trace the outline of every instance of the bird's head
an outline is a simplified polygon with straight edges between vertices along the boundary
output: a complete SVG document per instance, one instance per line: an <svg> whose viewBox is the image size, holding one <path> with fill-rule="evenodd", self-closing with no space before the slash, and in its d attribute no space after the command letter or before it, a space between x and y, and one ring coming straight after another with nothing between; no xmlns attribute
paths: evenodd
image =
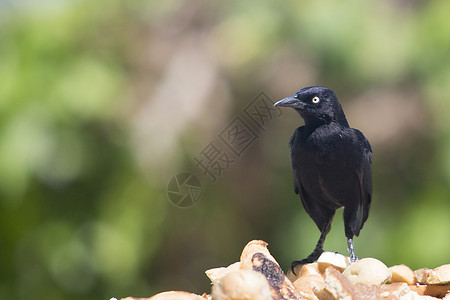
<svg viewBox="0 0 450 300"><path fill-rule="evenodd" d="M275 103L274 106L287 107L294 108L301 116L305 121L305 125L315 125L326 124L334 121L345 127L349 126L341 106L334 92L330 88L315 86L311 87L305 87L294 94L283 99Z"/></svg>

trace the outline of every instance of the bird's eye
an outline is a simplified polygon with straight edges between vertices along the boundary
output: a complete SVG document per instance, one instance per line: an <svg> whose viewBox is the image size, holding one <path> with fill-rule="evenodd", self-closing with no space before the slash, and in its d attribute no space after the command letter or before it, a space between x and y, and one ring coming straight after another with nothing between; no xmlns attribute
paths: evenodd
<svg viewBox="0 0 450 300"><path fill-rule="evenodd" d="M320 102L320 101L319 97L316 96L312 98L312 103L316 104Z"/></svg>

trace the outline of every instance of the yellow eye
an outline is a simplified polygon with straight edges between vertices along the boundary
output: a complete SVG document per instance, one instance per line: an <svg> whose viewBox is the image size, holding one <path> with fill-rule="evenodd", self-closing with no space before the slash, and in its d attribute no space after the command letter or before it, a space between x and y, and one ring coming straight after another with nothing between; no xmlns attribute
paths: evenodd
<svg viewBox="0 0 450 300"><path fill-rule="evenodd" d="M315 103L316 104L320 102L320 101L319 97L316 96L312 98L312 103Z"/></svg>

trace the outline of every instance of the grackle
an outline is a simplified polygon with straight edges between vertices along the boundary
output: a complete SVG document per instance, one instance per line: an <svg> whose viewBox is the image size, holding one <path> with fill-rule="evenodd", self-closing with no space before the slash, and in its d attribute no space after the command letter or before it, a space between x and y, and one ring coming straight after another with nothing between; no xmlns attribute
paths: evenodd
<svg viewBox="0 0 450 300"><path fill-rule="evenodd" d="M291 268L293 272L295 266L316 261L323 251L323 246L326 236L330 230L335 211L340 208L344 208L344 223L350 261L353 262L357 260L354 249L353 237L359 235L360 231L368 217L371 200L372 188L371 164L372 150L368 141L359 130L350 128L343 110L334 92L329 88L313 86L304 88L293 95L276 102L274 106L289 107L295 109L303 119L306 124L295 130L290 141L291 159L294 182L295 193L299 194L305 210L313 220L321 232L320 237L313 252L305 259L292 262Z"/></svg>

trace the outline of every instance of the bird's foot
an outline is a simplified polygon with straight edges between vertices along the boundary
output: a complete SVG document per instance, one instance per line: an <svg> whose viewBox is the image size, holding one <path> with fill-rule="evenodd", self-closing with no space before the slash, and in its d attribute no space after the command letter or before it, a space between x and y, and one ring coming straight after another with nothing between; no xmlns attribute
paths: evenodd
<svg viewBox="0 0 450 300"><path fill-rule="evenodd" d="M358 260L359 259L355 254L353 239L351 238L349 238L348 241L348 250L349 254L350 264L352 264Z"/></svg>
<svg viewBox="0 0 450 300"><path fill-rule="evenodd" d="M297 275L295 271L295 268L300 265L304 265L310 263L314 262L313 261L308 259L309 258L304 258L306 259L303 259L299 261L293 261L291 264L291 270L294 275Z"/></svg>
<svg viewBox="0 0 450 300"><path fill-rule="evenodd" d="M312 263L317 260L322 253L323 253L323 249L315 249L308 257L299 261L293 261L291 264L291 271L292 271L294 275L298 275L295 272L295 268L299 265L303 265L307 264Z"/></svg>
<svg viewBox="0 0 450 300"><path fill-rule="evenodd" d="M354 252L352 256L351 254L349 258L350 258L350 264L352 264L358 260L360 259L355 255L354 256Z"/></svg>

